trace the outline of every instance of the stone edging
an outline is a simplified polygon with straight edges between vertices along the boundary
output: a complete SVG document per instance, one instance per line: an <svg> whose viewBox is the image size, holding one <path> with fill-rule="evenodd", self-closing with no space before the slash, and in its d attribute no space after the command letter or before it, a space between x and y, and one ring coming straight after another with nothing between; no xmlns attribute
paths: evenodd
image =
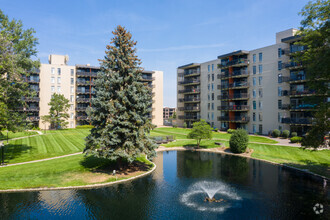
<svg viewBox="0 0 330 220"><path fill-rule="evenodd" d="M230 153L231 152L226 152L218 150L217 151L218 148L201 149L189 148L179 147L175 147L169 148L163 147L159 149L156 150L161 152L166 151L195 151L208 152L220 154L224 154L231 155L248 158L265 162L275 165L284 167L292 169L305 173L307 173L313 176L313 177L320 178L328 182L329 180L330 179L326 177L318 174L316 174L307 170L298 168L291 166L274 162L262 159L257 158L253 158L247 155Z"/></svg>
<svg viewBox="0 0 330 220"><path fill-rule="evenodd" d="M79 186L58 187L42 188L36 188L18 189L0 190L0 193L7 193L22 192L41 191L60 190L79 189L85 189L98 188L112 185L126 182L130 181L143 177L152 173L156 168L157 167L156 164L150 161L153 165L153 168L150 170L146 172L136 176L131 177L127 179L124 179L111 182L96 184L87 185Z"/></svg>

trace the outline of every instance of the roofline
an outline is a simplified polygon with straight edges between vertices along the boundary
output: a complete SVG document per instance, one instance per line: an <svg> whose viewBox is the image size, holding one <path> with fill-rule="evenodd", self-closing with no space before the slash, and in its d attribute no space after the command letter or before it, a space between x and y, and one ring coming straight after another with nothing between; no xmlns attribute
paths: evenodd
<svg viewBox="0 0 330 220"><path fill-rule="evenodd" d="M249 51L243 50L237 50L239 51L234 51L230 53L225 54L218 56L218 59L224 58L229 56L236 55L245 54L249 54Z"/></svg>
<svg viewBox="0 0 330 220"><path fill-rule="evenodd" d="M189 63L191 64L182 65L184 66L179 66L178 69L186 69L198 66L200 66L200 63Z"/></svg>
<svg viewBox="0 0 330 220"><path fill-rule="evenodd" d="M290 43L298 40L302 38L301 37L300 35L294 35L296 36L292 36L285 38L281 39L281 42L288 43Z"/></svg>

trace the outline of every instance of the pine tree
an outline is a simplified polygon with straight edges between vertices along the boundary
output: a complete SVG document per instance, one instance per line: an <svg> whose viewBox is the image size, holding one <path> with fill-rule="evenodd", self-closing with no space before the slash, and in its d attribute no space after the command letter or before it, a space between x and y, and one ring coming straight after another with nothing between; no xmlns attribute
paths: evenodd
<svg viewBox="0 0 330 220"><path fill-rule="evenodd" d="M104 60L100 60L101 64L101 68L95 83L96 96L92 100L92 104L89 116L92 125L95 126L87 137L84 152L89 155L115 160L120 164L122 160L132 162L142 153L146 154L149 159L155 156L155 144L148 136L150 130L153 126L150 121L149 117L152 103L151 90L148 86L140 81L142 78L142 70L139 66L141 62L135 54L136 52L135 46L136 42L132 40L132 35L124 28L119 26L112 32L114 35L109 45L106 46L107 50Z"/></svg>

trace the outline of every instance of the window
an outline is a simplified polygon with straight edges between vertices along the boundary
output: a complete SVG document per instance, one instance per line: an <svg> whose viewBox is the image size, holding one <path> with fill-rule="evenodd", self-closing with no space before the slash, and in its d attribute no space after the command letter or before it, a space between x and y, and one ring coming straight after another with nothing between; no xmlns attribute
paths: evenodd
<svg viewBox="0 0 330 220"><path fill-rule="evenodd" d="M259 86L261 86L262 82L262 76L259 76Z"/></svg>
<svg viewBox="0 0 330 220"><path fill-rule="evenodd" d="M262 121L262 113L260 111L258 115L259 115L259 121Z"/></svg>
<svg viewBox="0 0 330 220"><path fill-rule="evenodd" d="M281 70L282 68L282 61L278 61L278 70Z"/></svg>
<svg viewBox="0 0 330 220"><path fill-rule="evenodd" d="M214 74L212 74L212 81L214 81Z"/></svg>
<svg viewBox="0 0 330 220"><path fill-rule="evenodd" d="M74 76L74 69L71 69L71 76Z"/></svg>
<svg viewBox="0 0 330 220"><path fill-rule="evenodd" d="M74 102L74 96L72 95L70 95L70 102Z"/></svg>
<svg viewBox="0 0 330 220"><path fill-rule="evenodd" d="M210 81L210 74L208 74L208 81Z"/></svg>
<svg viewBox="0 0 330 220"><path fill-rule="evenodd" d="M253 109L256 110L256 101L253 101Z"/></svg>
<svg viewBox="0 0 330 220"><path fill-rule="evenodd" d="M259 53L259 62L262 62L263 57L262 59L262 53Z"/></svg>
<svg viewBox="0 0 330 220"><path fill-rule="evenodd" d="M262 74L263 69L262 71L262 65L257 66L259 67L259 74Z"/></svg>
<svg viewBox="0 0 330 220"><path fill-rule="evenodd" d="M70 106L70 110L74 111L72 110L74 110L74 105L72 103Z"/></svg>
<svg viewBox="0 0 330 220"><path fill-rule="evenodd" d="M55 92L55 86L51 86L51 92Z"/></svg>
<svg viewBox="0 0 330 220"><path fill-rule="evenodd" d="M71 113L70 118L73 119L74 119L74 113Z"/></svg>
<svg viewBox="0 0 330 220"><path fill-rule="evenodd" d="M256 66L253 66L253 74L256 74Z"/></svg>
<svg viewBox="0 0 330 220"><path fill-rule="evenodd" d="M61 91L61 86L58 86L57 88L57 92L60 93Z"/></svg>
<svg viewBox="0 0 330 220"><path fill-rule="evenodd" d="M55 83L55 78L53 77L51 77L51 83Z"/></svg>
<svg viewBox="0 0 330 220"><path fill-rule="evenodd" d="M278 100L278 109L281 109L282 107L282 100Z"/></svg>
<svg viewBox="0 0 330 220"><path fill-rule="evenodd" d="M263 131L262 127L262 124L259 124L259 134L262 134L263 133L262 129Z"/></svg>
<svg viewBox="0 0 330 220"><path fill-rule="evenodd" d="M208 116L207 117L209 121L210 117L209 112L208 111Z"/></svg>
<svg viewBox="0 0 330 220"><path fill-rule="evenodd" d="M214 64L212 64L212 73L214 70Z"/></svg>
<svg viewBox="0 0 330 220"><path fill-rule="evenodd" d="M262 110L262 101L259 101L259 109Z"/></svg>
<svg viewBox="0 0 330 220"><path fill-rule="evenodd" d="M263 94L262 89L259 89L259 97L262 98L263 96Z"/></svg>
<svg viewBox="0 0 330 220"><path fill-rule="evenodd" d="M278 96L282 96L282 87L280 85L278 88Z"/></svg>
<svg viewBox="0 0 330 220"><path fill-rule="evenodd" d="M55 74L55 68L53 66L51 69L51 74Z"/></svg>
<svg viewBox="0 0 330 220"><path fill-rule="evenodd" d="M211 120L214 120L214 113L212 111L211 116Z"/></svg>
<svg viewBox="0 0 330 220"><path fill-rule="evenodd" d="M253 121L256 121L256 113L253 113Z"/></svg>
<svg viewBox="0 0 330 220"><path fill-rule="evenodd" d="M212 87L212 91L214 91L214 84L212 82L212 86L210 87Z"/></svg>
<svg viewBox="0 0 330 220"><path fill-rule="evenodd" d="M208 101L210 101L210 94L208 94Z"/></svg>
<svg viewBox="0 0 330 220"><path fill-rule="evenodd" d="M256 98L256 90L253 90L253 98Z"/></svg>
<svg viewBox="0 0 330 220"><path fill-rule="evenodd" d="M214 110L214 103L211 104L211 109Z"/></svg>
<svg viewBox="0 0 330 220"><path fill-rule="evenodd" d="M73 122L70 122L70 128L74 128L74 126Z"/></svg>
<svg viewBox="0 0 330 220"><path fill-rule="evenodd" d="M57 79L57 83L61 83L61 77L58 77Z"/></svg>
<svg viewBox="0 0 330 220"><path fill-rule="evenodd" d="M282 126L279 126L279 130L282 131Z"/></svg>
<svg viewBox="0 0 330 220"><path fill-rule="evenodd" d="M208 103L208 110L210 110L210 103Z"/></svg>
<svg viewBox="0 0 330 220"><path fill-rule="evenodd" d="M58 75L61 75L61 68L57 68L57 71Z"/></svg>
<svg viewBox="0 0 330 220"><path fill-rule="evenodd" d="M210 65L208 65L208 72L210 72Z"/></svg>
<svg viewBox="0 0 330 220"><path fill-rule="evenodd" d="M282 83L282 74L278 74L278 83Z"/></svg>
<svg viewBox="0 0 330 220"><path fill-rule="evenodd" d="M253 63L257 62L256 61L256 54L253 54Z"/></svg>
<svg viewBox="0 0 330 220"><path fill-rule="evenodd" d="M253 132L255 135L256 131L256 126L257 125L253 124Z"/></svg>
<svg viewBox="0 0 330 220"><path fill-rule="evenodd" d="M282 113L280 112L278 112L278 122L281 122L282 117Z"/></svg>
<svg viewBox="0 0 330 220"><path fill-rule="evenodd" d="M214 93L212 93L212 102L214 99Z"/></svg>
<svg viewBox="0 0 330 220"><path fill-rule="evenodd" d="M70 93L72 93L73 95L74 91L74 87L72 85L70 88Z"/></svg>
<svg viewBox="0 0 330 220"><path fill-rule="evenodd" d="M282 54L282 49L280 48L278 48L278 58L281 58Z"/></svg>
<svg viewBox="0 0 330 220"><path fill-rule="evenodd" d="M208 84L208 91L210 91L210 84Z"/></svg>
<svg viewBox="0 0 330 220"><path fill-rule="evenodd" d="M71 85L74 85L74 78L71 78Z"/></svg>
<svg viewBox="0 0 330 220"><path fill-rule="evenodd" d="M256 79L257 78L253 77L253 86L256 86Z"/></svg>

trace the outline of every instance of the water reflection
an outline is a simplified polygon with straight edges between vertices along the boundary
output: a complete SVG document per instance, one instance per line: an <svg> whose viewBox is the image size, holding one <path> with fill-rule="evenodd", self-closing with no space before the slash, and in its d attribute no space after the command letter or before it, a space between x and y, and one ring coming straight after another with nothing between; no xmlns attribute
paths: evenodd
<svg viewBox="0 0 330 220"><path fill-rule="evenodd" d="M320 218L326 219L329 212L329 193L328 188L323 189L323 183L311 178L307 175L259 161L246 158L202 152L160 152L155 160L157 169L152 175L136 180L122 184L95 189L50 191L18 193L0 193L0 213L1 219L56 219L60 218L85 219L192 219L200 218L245 219L251 218L300 219L312 219L316 217L312 208L317 203L323 204L325 208L324 214ZM205 212L193 206L185 205L182 201L182 196L195 186L206 181L220 183L223 189L230 189L231 195L235 195L237 199L226 199L231 202L221 207L219 203L205 204L199 194L191 195L190 199L199 206L204 205L211 205L213 210L221 210L223 211ZM226 190L222 190L218 197L226 197Z"/></svg>

